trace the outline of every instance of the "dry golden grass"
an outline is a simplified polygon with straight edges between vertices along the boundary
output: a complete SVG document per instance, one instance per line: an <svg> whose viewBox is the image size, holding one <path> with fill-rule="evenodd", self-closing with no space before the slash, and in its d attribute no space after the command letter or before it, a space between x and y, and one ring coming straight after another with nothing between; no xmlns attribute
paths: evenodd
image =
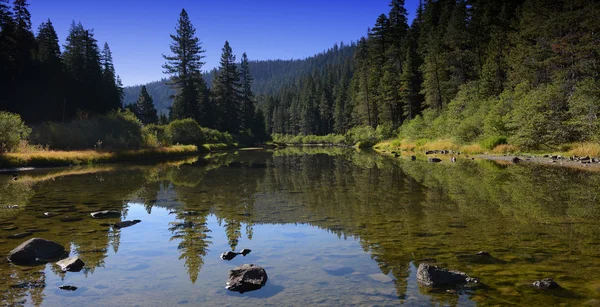
<svg viewBox="0 0 600 307"><path fill-rule="evenodd" d="M578 143L570 144L570 150L567 151L567 155L571 156L575 155L576 156L581 156L600 157L600 143L595 143L587 142L585 143Z"/></svg>
<svg viewBox="0 0 600 307"><path fill-rule="evenodd" d="M502 145L497 145L492 151L493 153L498 154L505 154L514 153L519 151L518 147L517 147L513 145L505 144L500 144Z"/></svg>
<svg viewBox="0 0 600 307"><path fill-rule="evenodd" d="M435 140L426 143L418 148L425 151L430 150L458 150L462 147L451 140L445 139L441 140Z"/></svg>
<svg viewBox="0 0 600 307"><path fill-rule="evenodd" d="M38 166L37 167L59 166L104 163L124 161L131 161L156 159L183 156L198 153L198 147L191 145L178 145L175 146L156 148L110 152L102 152L90 150L84 151L32 151L16 153L7 153L0 155L0 167L4 168L11 167Z"/></svg>
<svg viewBox="0 0 600 307"><path fill-rule="evenodd" d="M462 153L469 154L482 154L487 151L478 144L469 144L471 145L466 145L461 147L460 150Z"/></svg>

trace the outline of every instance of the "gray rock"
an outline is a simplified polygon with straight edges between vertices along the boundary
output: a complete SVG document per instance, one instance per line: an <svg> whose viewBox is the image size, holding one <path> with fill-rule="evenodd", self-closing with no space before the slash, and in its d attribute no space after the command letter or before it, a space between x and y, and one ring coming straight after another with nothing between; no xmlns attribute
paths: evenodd
<svg viewBox="0 0 600 307"><path fill-rule="evenodd" d="M85 266L85 263L78 257L71 257L64 259L57 262L56 265L60 266L63 271L78 272Z"/></svg>
<svg viewBox="0 0 600 307"><path fill-rule="evenodd" d="M118 229L123 228L129 227L141 222L141 220L135 220L131 221L124 221L115 223L113 226L114 227Z"/></svg>
<svg viewBox="0 0 600 307"><path fill-rule="evenodd" d="M437 163L442 161L441 159L437 158L430 158L429 157L428 162Z"/></svg>
<svg viewBox="0 0 600 307"><path fill-rule="evenodd" d="M28 265L48 262L55 259L59 259L65 256L65 248L61 245L55 242L39 238L32 238L32 239L25 241L10 252L7 258L10 261L16 264Z"/></svg>
<svg viewBox="0 0 600 307"><path fill-rule="evenodd" d="M538 289L546 290L551 289L557 289L562 288L557 283L550 278L547 278L533 282L533 286Z"/></svg>
<svg viewBox="0 0 600 307"><path fill-rule="evenodd" d="M91 213L91 216L94 218L116 218L121 217L121 213L117 211L103 210L105 211L100 211Z"/></svg>
<svg viewBox="0 0 600 307"><path fill-rule="evenodd" d="M229 278L226 287L228 290L242 293L257 290L261 288L266 284L267 280L267 274L265 270L261 267L253 264L245 264L235 268L229 271Z"/></svg>
<svg viewBox="0 0 600 307"><path fill-rule="evenodd" d="M468 275L462 272L456 271L450 271L446 269L440 267L427 264L421 263L418 268L417 273L417 281L423 285L435 287L440 286L453 286L468 283L476 283L480 282L477 279L469 277Z"/></svg>
<svg viewBox="0 0 600 307"><path fill-rule="evenodd" d="M244 256L245 256L251 252L251 250L249 249L243 249L237 254L240 254Z"/></svg>

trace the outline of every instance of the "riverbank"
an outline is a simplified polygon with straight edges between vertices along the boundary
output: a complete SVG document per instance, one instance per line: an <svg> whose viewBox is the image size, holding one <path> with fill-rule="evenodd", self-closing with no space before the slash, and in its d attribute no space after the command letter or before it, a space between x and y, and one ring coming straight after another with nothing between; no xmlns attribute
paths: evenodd
<svg viewBox="0 0 600 307"><path fill-rule="evenodd" d="M509 144L500 144L491 149L484 148L479 144L460 145L448 140L421 141L395 140L389 140L377 144L372 148L380 154L410 157L414 155L418 158L427 159L433 157L449 162L453 157L457 159L492 160L504 164L529 163L543 164L583 169L600 170L600 144L592 143L575 143L556 146L555 150L546 150L528 151Z"/></svg>
<svg viewBox="0 0 600 307"><path fill-rule="evenodd" d="M152 160L182 157L196 154L200 152L206 152L206 147L200 151L197 146L191 145L176 145L174 146L134 150L112 151L114 152L89 150L81 151L39 151L12 153L5 153L0 155L0 169L5 168L30 167L50 167L93 164L123 162Z"/></svg>

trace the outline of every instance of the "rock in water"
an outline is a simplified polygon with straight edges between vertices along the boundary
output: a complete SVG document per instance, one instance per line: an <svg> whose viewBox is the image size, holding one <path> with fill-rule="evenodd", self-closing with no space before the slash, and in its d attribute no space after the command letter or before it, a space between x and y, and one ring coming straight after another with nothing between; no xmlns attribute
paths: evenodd
<svg viewBox="0 0 600 307"><path fill-rule="evenodd" d="M262 267L251 264L245 264L235 268L229 271L229 278L226 287L228 290L237 292L242 293L257 290L261 288L266 284L267 280L267 273Z"/></svg>
<svg viewBox="0 0 600 307"><path fill-rule="evenodd" d="M556 289L561 288L554 280L550 278L547 278L533 282L533 286L538 289L546 290L549 289Z"/></svg>
<svg viewBox="0 0 600 307"><path fill-rule="evenodd" d="M121 213L117 211L103 210L105 211L100 211L91 213L91 216L94 218L117 218L121 217Z"/></svg>
<svg viewBox="0 0 600 307"><path fill-rule="evenodd" d="M437 163L442 161L441 159L437 158L433 157L435 158L430 158L429 157L428 162Z"/></svg>
<svg viewBox="0 0 600 307"><path fill-rule="evenodd" d="M68 285L65 285L57 287L62 290L69 291L74 291L78 289L76 286Z"/></svg>
<svg viewBox="0 0 600 307"><path fill-rule="evenodd" d="M124 221L115 223L113 226L118 229L132 226L136 224L141 222L141 220L134 220L132 221Z"/></svg>
<svg viewBox="0 0 600 307"><path fill-rule="evenodd" d="M55 242L39 238L33 238L24 242L11 251L8 256L7 259L15 264L28 265L46 262L54 259L58 259L65 256L65 248L61 245Z"/></svg>
<svg viewBox="0 0 600 307"><path fill-rule="evenodd" d="M228 251L223 253L222 253L220 257L223 260L229 261L235 258L238 254L238 253L230 251Z"/></svg>
<svg viewBox="0 0 600 307"><path fill-rule="evenodd" d="M61 260L56 263L59 267L60 266L63 271L78 272L85 266L85 263L78 257L69 257L69 258Z"/></svg>
<svg viewBox="0 0 600 307"><path fill-rule="evenodd" d="M417 281L421 284L434 287L441 286L450 286L462 284L471 282L474 283L480 282L477 279L469 277L468 275L462 272L454 271L450 271L446 269L440 267L427 264L421 263L418 268L417 275Z"/></svg>
<svg viewBox="0 0 600 307"><path fill-rule="evenodd" d="M251 250L249 249L243 249L238 253L240 254L244 256L245 256L251 252Z"/></svg>

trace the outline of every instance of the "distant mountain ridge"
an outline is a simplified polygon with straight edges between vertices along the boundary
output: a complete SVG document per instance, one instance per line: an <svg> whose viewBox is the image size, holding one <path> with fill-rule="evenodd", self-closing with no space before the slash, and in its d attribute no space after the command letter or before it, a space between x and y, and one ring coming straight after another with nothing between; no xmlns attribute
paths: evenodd
<svg viewBox="0 0 600 307"><path fill-rule="evenodd" d="M280 60L250 61L250 69L254 79L252 88L255 95L271 95L280 91L284 86L295 83L302 77L312 72L321 70L329 66L342 64L345 60L353 56L356 47L356 43L346 44L340 43L325 51L304 59ZM171 96L176 92L166 84L168 78L163 79L145 84L148 92L152 97L155 105L159 113L164 113L168 114L168 108L172 105L172 100ZM136 102L138 98L142 85L124 87L124 104L128 105ZM204 73L203 76L209 87L211 86L213 77L217 70L213 69L212 71Z"/></svg>

